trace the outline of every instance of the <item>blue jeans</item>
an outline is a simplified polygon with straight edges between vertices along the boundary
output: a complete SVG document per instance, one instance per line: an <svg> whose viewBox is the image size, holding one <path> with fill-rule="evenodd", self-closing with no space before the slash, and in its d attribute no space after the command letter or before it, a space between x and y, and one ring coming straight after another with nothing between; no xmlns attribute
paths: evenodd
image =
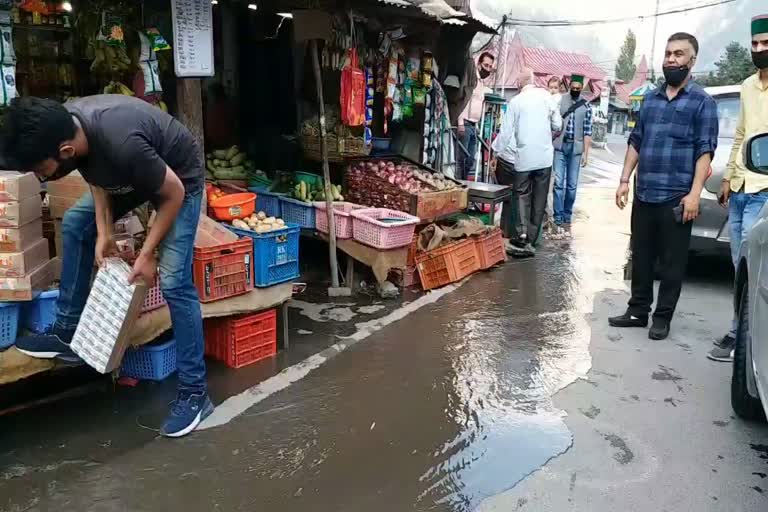
<svg viewBox="0 0 768 512"><path fill-rule="evenodd" d="M206 391L206 370L204 360L204 342L201 310L197 291L192 279L193 248L201 209L202 190L187 193L173 225L159 247L159 274L161 291L168 305L177 346L177 364L180 390L197 394ZM95 209L92 196L89 192L64 214L62 225L63 261L55 329L72 332L76 328L90 291L90 283L95 257L95 242L97 233L95 219ZM116 220L146 201L133 194L112 196L112 209Z"/></svg>
<svg viewBox="0 0 768 512"><path fill-rule="evenodd" d="M474 174L475 168L476 156L478 140L477 135L477 125L466 121L465 120L464 125L465 130L461 142L467 152L466 154L460 147L459 149L460 179L467 179Z"/></svg>
<svg viewBox="0 0 768 512"><path fill-rule="evenodd" d="M553 207L554 215L554 220L557 225L572 223L573 207L575 202L580 170L582 154L573 154L573 143L563 143L561 151L556 149L554 159L554 169L555 175L553 195L554 203Z"/></svg>
<svg viewBox="0 0 768 512"><path fill-rule="evenodd" d="M757 220L764 205L768 200L768 191L762 191L757 193L749 194L742 192L735 192L731 193L729 201L729 226L730 246L733 264L737 266L741 244L746 241L747 236ZM735 315L731 327L730 335L735 337L738 321Z"/></svg>

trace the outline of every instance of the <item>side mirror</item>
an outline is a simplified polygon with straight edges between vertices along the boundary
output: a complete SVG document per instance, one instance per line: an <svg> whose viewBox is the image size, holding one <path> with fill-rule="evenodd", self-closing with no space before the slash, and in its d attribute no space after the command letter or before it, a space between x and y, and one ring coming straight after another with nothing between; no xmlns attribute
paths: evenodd
<svg viewBox="0 0 768 512"><path fill-rule="evenodd" d="M744 150L745 166L751 171L762 174L768 175L768 133L764 133L755 136L748 140Z"/></svg>

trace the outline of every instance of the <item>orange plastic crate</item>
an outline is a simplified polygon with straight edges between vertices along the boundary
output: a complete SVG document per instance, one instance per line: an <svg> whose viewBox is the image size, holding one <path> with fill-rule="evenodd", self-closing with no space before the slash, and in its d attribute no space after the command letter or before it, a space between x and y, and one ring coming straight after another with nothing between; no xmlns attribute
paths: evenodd
<svg viewBox="0 0 768 512"><path fill-rule="evenodd" d="M462 279L480 269L475 242L471 239L464 239L427 252L418 254L416 260L420 280L424 291L444 286Z"/></svg>
<svg viewBox="0 0 768 512"><path fill-rule="evenodd" d="M487 269L499 263L507 261L506 251L502 234L501 229L495 229L485 235L479 236L473 238L477 252L480 269Z"/></svg>
<svg viewBox="0 0 768 512"><path fill-rule="evenodd" d="M276 355L277 351L277 316L275 309L264 312L211 319L205 319L205 354L221 361L231 368L240 368Z"/></svg>
<svg viewBox="0 0 768 512"><path fill-rule="evenodd" d="M246 293L253 289L253 242L249 237L234 242L210 247L194 248L193 279L197 288L199 297L201 302L210 302Z"/></svg>

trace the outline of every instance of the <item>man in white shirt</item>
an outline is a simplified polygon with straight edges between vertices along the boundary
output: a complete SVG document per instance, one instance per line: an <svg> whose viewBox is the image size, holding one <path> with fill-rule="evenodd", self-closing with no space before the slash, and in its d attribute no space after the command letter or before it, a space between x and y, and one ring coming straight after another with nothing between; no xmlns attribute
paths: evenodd
<svg viewBox="0 0 768 512"><path fill-rule="evenodd" d="M519 78L520 93L510 101L502 122L501 129L493 144L493 149L497 156L496 174L498 183L512 186L517 200L517 220L508 251L513 256L528 257L536 255L533 244L537 239L544 216L554 153L552 140L553 134L562 128L562 120L548 91L534 85L535 76L531 69L523 69ZM512 212L504 212L508 219Z"/></svg>
<svg viewBox="0 0 768 512"><path fill-rule="evenodd" d="M459 178L468 179L474 173L478 139L478 131L483 112L485 94L493 92L485 82L492 74L495 58L490 52L483 52L480 56L477 63L477 82L464 109L458 117L458 132L459 138L466 151L459 150Z"/></svg>

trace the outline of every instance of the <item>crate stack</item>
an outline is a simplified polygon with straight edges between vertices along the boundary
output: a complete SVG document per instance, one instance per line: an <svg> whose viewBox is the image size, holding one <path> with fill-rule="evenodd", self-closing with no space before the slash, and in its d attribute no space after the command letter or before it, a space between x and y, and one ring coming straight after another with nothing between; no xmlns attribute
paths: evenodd
<svg viewBox="0 0 768 512"><path fill-rule="evenodd" d="M63 253L62 248L62 220L66 211L70 208L84 195L90 191L89 187L78 171L76 171L60 179L48 183L47 188L50 214L54 224L54 236L56 251L56 255L60 257Z"/></svg>
<svg viewBox="0 0 768 512"><path fill-rule="evenodd" d="M13 344L18 326L22 303L31 301L36 298L41 290L47 290L58 276L59 269L58 260L51 260L48 242L43 236L42 205L40 184L34 175L8 171L0 171L0 302L4 303L0 311L0 346L8 346ZM33 312L34 308L25 306L24 310Z"/></svg>

